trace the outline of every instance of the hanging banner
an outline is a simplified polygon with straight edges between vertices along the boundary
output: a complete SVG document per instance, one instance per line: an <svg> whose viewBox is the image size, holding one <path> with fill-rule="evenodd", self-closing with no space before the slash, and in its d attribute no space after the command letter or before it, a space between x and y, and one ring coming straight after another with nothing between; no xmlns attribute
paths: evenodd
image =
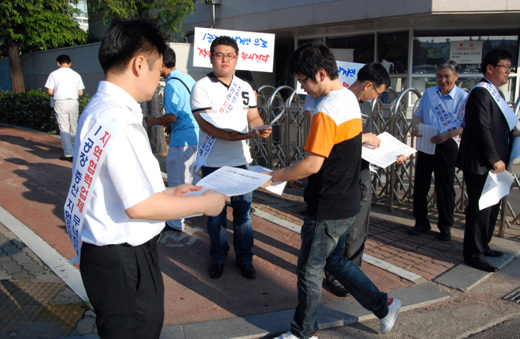
<svg viewBox="0 0 520 339"><path fill-rule="evenodd" d="M482 60L482 41L450 41L450 59L460 64L480 64Z"/></svg>
<svg viewBox="0 0 520 339"><path fill-rule="evenodd" d="M348 62L340 61L336 61L338 68L338 75L339 79L343 86L347 88L351 85L357 80L358 72L365 64L361 63Z"/></svg>
<svg viewBox="0 0 520 339"><path fill-rule="evenodd" d="M211 68L210 57L210 46L214 39L220 36L228 36L236 41L239 49L236 70L245 70L261 72L273 72L275 34L252 32L195 27L194 46L193 67L200 67Z"/></svg>

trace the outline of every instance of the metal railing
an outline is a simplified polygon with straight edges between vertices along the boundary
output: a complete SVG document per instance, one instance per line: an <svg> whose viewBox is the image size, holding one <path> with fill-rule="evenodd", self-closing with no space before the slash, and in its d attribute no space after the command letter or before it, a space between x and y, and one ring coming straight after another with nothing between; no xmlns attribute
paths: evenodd
<svg viewBox="0 0 520 339"><path fill-rule="evenodd" d="M309 128L309 120L304 117L303 107L305 96L298 94L292 87L286 86L275 88L271 86L261 86L258 92L258 107L261 116L267 124L280 113L284 112L283 116L273 127L272 135L269 139L254 138L252 144L252 153L254 161L258 164L275 169L286 167L304 158L304 147ZM422 94L416 88L408 88L398 93L390 87L385 94L385 103L379 98L372 102L373 132L377 134L388 132L404 143L414 147L414 140L410 117L417 108ZM394 164L386 168L378 168L372 177L373 198L386 205L391 212L397 204L413 200L413 183L415 168L415 157L413 154L408 160L401 164ZM502 235L505 226L510 227L515 223L520 224L520 215L516 214L511 204L504 199L502 209L500 228ZM456 208L457 212L463 212L467 204L467 197L462 172L457 168L455 178L455 185L458 195L456 202ZM435 206L436 202L435 190L427 196L430 206ZM516 173L512 189L520 189L520 181ZM418 98L410 108L406 103L413 101L408 99L412 94ZM516 103L514 111L520 111L520 98ZM432 183L436 179L432 175Z"/></svg>

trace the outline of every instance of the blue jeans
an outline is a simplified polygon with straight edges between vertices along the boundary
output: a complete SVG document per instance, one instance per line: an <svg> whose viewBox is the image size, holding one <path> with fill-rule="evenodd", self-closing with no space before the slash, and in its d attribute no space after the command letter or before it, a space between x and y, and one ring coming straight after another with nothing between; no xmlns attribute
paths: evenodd
<svg viewBox="0 0 520 339"><path fill-rule="evenodd" d="M251 212L252 192L243 195L230 197L230 204L233 209L233 244L236 257L235 261L237 265L244 265L252 263L253 251L253 236ZM214 264L225 264L230 247L226 239L227 233L227 206L225 206L222 211L217 217L207 217L207 228L210 239L210 255ZM214 167L201 167L203 178L218 169ZM246 169L246 165L236 167Z"/></svg>
<svg viewBox="0 0 520 339"><path fill-rule="evenodd" d="M315 334L318 328L316 320L318 308L321 300L323 273L325 266L350 292L363 307L373 312L378 318L382 318L388 314L387 294L380 291L360 269L341 254L341 256L329 257L338 243L339 238L346 234L356 217L337 220L315 220L305 216L301 232L302 243L298 259L297 273L298 279L297 287L298 291L298 303L291 327L291 332L301 338L308 338Z"/></svg>

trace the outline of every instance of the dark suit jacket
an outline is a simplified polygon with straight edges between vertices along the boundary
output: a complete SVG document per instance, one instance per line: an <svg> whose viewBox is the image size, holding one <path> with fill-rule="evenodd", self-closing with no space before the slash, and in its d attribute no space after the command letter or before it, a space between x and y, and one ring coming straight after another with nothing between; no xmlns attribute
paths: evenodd
<svg viewBox="0 0 520 339"><path fill-rule="evenodd" d="M465 126L463 132L457 159L456 166L466 173L481 175L485 174L493 169L493 164L501 160L508 166L510 151L510 142L512 136L507 123L499 107L487 89L479 87L472 90L467 100L465 112ZM488 82L485 78L480 82Z"/></svg>

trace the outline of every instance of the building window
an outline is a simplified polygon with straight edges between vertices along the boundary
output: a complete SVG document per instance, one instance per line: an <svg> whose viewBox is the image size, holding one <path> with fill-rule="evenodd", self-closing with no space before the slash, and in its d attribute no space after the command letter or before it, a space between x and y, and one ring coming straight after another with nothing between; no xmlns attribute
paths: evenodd
<svg viewBox="0 0 520 339"><path fill-rule="evenodd" d="M444 60L452 58L459 63L459 79L456 85L469 90L482 78L481 65L482 58L491 50L497 48L508 50L513 56L512 64L515 68L511 74L508 83L500 88L504 93L508 101L514 99L514 90L516 86L516 71L518 48L518 35L488 35L479 35L475 33L463 34L457 36L444 34L435 35L416 32L413 41L413 73L412 86L422 92L427 88L435 85L435 68L436 64Z"/></svg>
<svg viewBox="0 0 520 339"><path fill-rule="evenodd" d="M348 37L340 37L326 38L326 44L329 48L334 49L348 49L353 50L353 60L340 60L343 61L351 61L359 63L368 63L374 61L374 34L364 35Z"/></svg>

